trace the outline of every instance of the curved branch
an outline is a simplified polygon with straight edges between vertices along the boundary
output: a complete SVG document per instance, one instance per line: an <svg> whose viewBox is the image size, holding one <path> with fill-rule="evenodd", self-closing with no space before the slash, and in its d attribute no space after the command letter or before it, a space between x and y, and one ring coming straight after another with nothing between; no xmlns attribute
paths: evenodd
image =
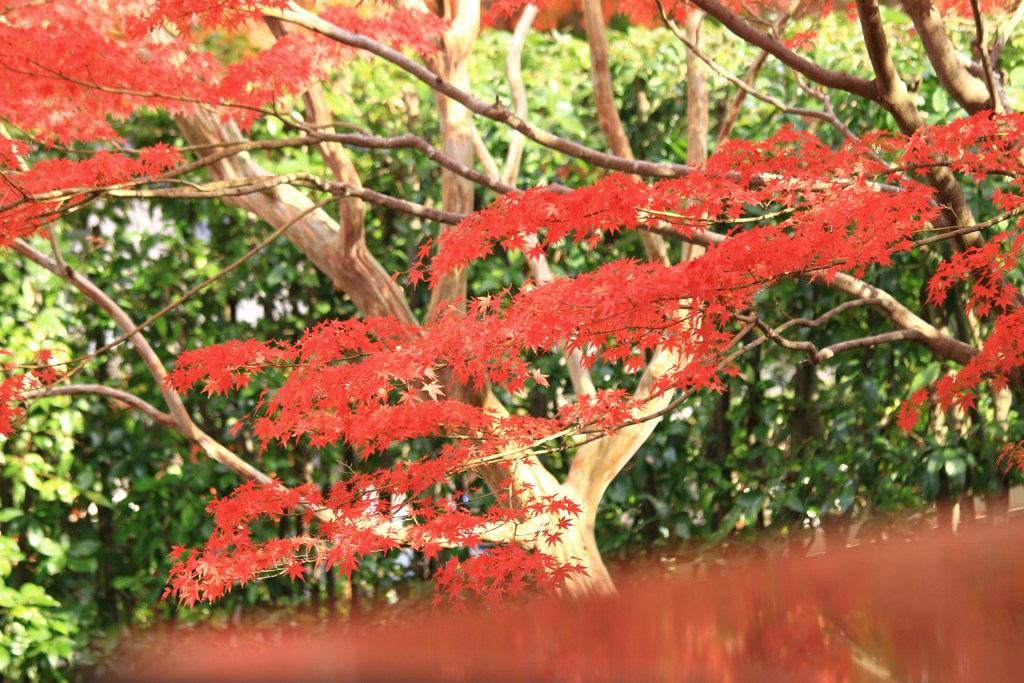
<svg viewBox="0 0 1024 683"><path fill-rule="evenodd" d="M877 0L856 0L864 40L876 77L879 98L883 106L891 112L902 133L910 135L924 125L924 120L902 81L899 77L891 57ZM951 170L943 165L930 170L929 175L932 185L938 190L944 218L949 224L971 225L975 222L961 187ZM976 234L965 236L960 247L973 246L978 243Z"/></svg>
<svg viewBox="0 0 1024 683"><path fill-rule="evenodd" d="M897 330L870 336L846 340L828 346L818 350L811 362L817 364L829 359L840 353L853 349L869 347L903 341L914 341L919 343L923 341L921 332L912 330Z"/></svg>
<svg viewBox="0 0 1024 683"><path fill-rule="evenodd" d="M917 333L910 339L929 349L940 358L953 361L963 365L969 362L979 352L976 348L943 332L921 318L887 292L845 273L838 273L830 280L813 279L813 282L844 293L854 298L870 301L870 305L901 330L912 331ZM727 236L707 230L697 231L687 237L688 240L708 246L721 244L728 240Z"/></svg>
<svg viewBox="0 0 1024 683"><path fill-rule="evenodd" d="M535 4L528 4L523 10L514 30L510 47L506 57L506 71L512 99L514 113L523 120L527 118L528 106L526 91L522 76L521 57L530 28L540 11ZM526 138L519 131L513 131L503 168L500 175L500 181L516 185Z"/></svg>
<svg viewBox="0 0 1024 683"><path fill-rule="evenodd" d="M741 79L716 62L682 31L678 25L669 17L660 1L658 7L663 21L674 35L686 46L688 53L693 55L722 77L739 88L740 93L736 96L749 95L774 107L785 114L808 117L823 120L834 126L846 137L852 137L852 132L829 110L823 111L801 107L794 107L753 87L753 81L765 60L758 58L745 79ZM734 120L739 111L739 106L731 105L718 138L719 143L724 139L723 134L727 136L731 125L730 119ZM762 50L762 55L768 54Z"/></svg>
<svg viewBox="0 0 1024 683"><path fill-rule="evenodd" d="M1000 96L1000 85L999 80L994 70L990 52L987 46L987 40L983 18L978 0L971 0L971 6L976 28L976 37L973 44L980 60L982 69L984 83L989 96L992 110L996 113L1004 113L1003 102Z"/></svg>
<svg viewBox="0 0 1024 683"><path fill-rule="evenodd" d="M964 109L972 114L992 107L993 100L985 84L970 74L964 66L945 28L941 15L932 0L901 0L904 9L911 19L923 44L927 57L932 65L941 84Z"/></svg>
<svg viewBox="0 0 1024 683"><path fill-rule="evenodd" d="M901 131L908 136L924 125L924 121L908 93L905 85L899 77L891 57L877 0L856 0L857 7L866 49L876 77L875 82L877 86L875 99L892 113Z"/></svg>
<svg viewBox="0 0 1024 683"><path fill-rule="evenodd" d="M754 317L753 322L768 340L785 349L803 352L807 355L807 361L813 365L818 365L832 358L839 353L853 349L870 347L882 344L908 340L921 341L921 333L916 330L898 330L857 338L841 341L820 349L813 342L788 339L781 334L781 328L774 328L758 318ZM855 300L846 303L856 303ZM807 321L815 323L818 321Z"/></svg>
<svg viewBox="0 0 1024 683"><path fill-rule="evenodd" d="M799 55L788 48L774 36L756 29L717 0L692 0L693 4L715 18L733 33L745 41L771 54L788 66L812 80L824 86L843 90L874 101L880 101L875 85L872 81L844 72L827 69Z"/></svg>
<svg viewBox="0 0 1024 683"><path fill-rule="evenodd" d="M35 401L46 398L62 396L97 395L121 402L141 412L158 423L175 430L177 424L173 416L159 409L137 396L129 392L99 384L73 384L71 385L57 385L46 388L22 393L20 397L31 401Z"/></svg>
<svg viewBox="0 0 1024 683"><path fill-rule="evenodd" d="M294 5L284 10L265 8L263 13L304 27L346 45L368 51L397 66L441 94L461 104L474 113L507 125L534 141L544 146L601 167L644 176L661 177L678 177L688 172L691 168L683 164L663 163L625 159L621 157L596 151L584 145L556 135L530 124L499 103L486 103L461 90L433 72L397 51L364 36L346 31Z"/></svg>
<svg viewBox="0 0 1024 683"><path fill-rule="evenodd" d="M136 326L128 314L87 277L69 268L61 270L57 263L35 249L25 241L19 239L12 242L11 247L18 253L53 273L76 288L105 311L124 332L131 335L130 340L159 387L174 423L174 429L201 448L208 456L245 478L268 484L272 480L266 474L249 464L205 433L192 421L179 395L166 381L167 371L146 339L138 332L133 332Z"/></svg>

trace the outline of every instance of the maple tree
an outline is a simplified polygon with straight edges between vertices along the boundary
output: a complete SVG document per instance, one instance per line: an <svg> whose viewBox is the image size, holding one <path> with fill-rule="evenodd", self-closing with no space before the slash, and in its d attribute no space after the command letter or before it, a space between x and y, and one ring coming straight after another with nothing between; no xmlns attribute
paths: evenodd
<svg viewBox="0 0 1024 683"><path fill-rule="evenodd" d="M707 98L688 97L686 159L636 159L612 92L602 2L583 0L594 100L608 152L532 125L515 57L508 62L513 108L474 97L467 66L482 24L517 16L517 51L540 6L496 1L485 14L477 1L305 7L280 1L88 3L58 0L7 7L0 19L3 136L0 246L52 272L104 310L121 332L89 357L128 340L142 357L166 404L163 409L119 389L73 381L91 358L9 357L0 388L0 433L12 433L29 403L60 395L94 394L119 400L187 438L201 451L248 481L209 506L215 530L203 548L174 547L168 595L186 604L218 599L235 585L277 573L301 581L312 566L352 572L367 555L403 546L429 557L460 548L435 574L439 598L475 594L494 600L517 596L533 585L578 593L614 590L596 544L595 519L604 493L661 421L698 392L722 390L742 354L770 344L792 352L787 362L818 366L843 353L893 343L913 343L959 368L904 398L897 420L910 433L929 409L969 411L990 392L1006 420L1013 391L1020 388L1022 313L1018 280L1022 117L1013 111L999 57L1013 28L994 34L984 12L1004 12L1002 5L955 4L902 3L937 79L959 109L931 126L897 70L879 3L863 0L842 9L862 30L864 60L849 71L811 61L800 52L812 33L787 29L787 23L826 10L820 5L746 4L623 2L619 9L644 21L663 21L688 48L688 93L700 93L711 73L738 88L735 112L747 97L766 101L797 121L818 120L839 130L845 142L830 147L809 130L785 124L761 140L730 139L725 116L714 155L708 157ZM181 353L169 373L146 331L164 312L133 314L63 258L53 233L64 219L100 201L154 200L197 201L215 198L256 215L272 229L234 268L283 235L352 300L361 317L320 322L293 340L234 340ZM242 428L268 444L344 445L370 461L402 442L428 438L435 445L426 456L354 474L325 493L313 484L286 487L198 427L183 397L190 390L222 395L256 383L266 388ZM429 85L438 98L440 145L414 132L394 138L338 130L323 83L367 52ZM700 47L701 23L714 20L791 71L820 107L795 108L724 69ZM440 207L365 188L348 150L414 149L441 166ZM368 204L441 225L401 274L388 273L370 251L364 234ZM908 255L932 271L925 302L938 306L955 292L968 329L956 332L929 320L875 282L879 272L903 267ZM520 187L518 167L527 140L601 171L582 186ZM797 278L847 297L836 307L779 322L763 293ZM607 240L638 233L646 260L620 258L568 277L555 277L548 258L564 250L595 250ZM155 106L173 116L188 145L128 146L118 130L130 117ZM526 256L531 278L520 286L470 291L472 264L517 250ZM515 399L551 382L536 358L560 353L570 383L552 415L531 415ZM805 332L864 307L882 316L886 328L819 347ZM275 40L235 62L204 48L204 36L250 31L262 22ZM269 173L256 156L292 147L317 147L328 172ZM885 113L891 128L853 131L832 102L841 95ZM498 122L512 135L505 164L499 167L474 127L477 118ZM290 514L303 518L303 534L264 541L255 528ZM598 387L591 375L598 364L636 376L632 386ZM465 497L438 494L437 484L468 472L479 479ZM417 316L409 292L425 281L430 304ZM544 463L552 457L572 457L562 481ZM252 135L259 121L275 120L279 136ZM961 33L974 40L976 54L961 60ZM1009 439L1004 461L1019 461L1022 446ZM476 205L480 187L498 197L485 207ZM217 275L182 296L216 285Z"/></svg>

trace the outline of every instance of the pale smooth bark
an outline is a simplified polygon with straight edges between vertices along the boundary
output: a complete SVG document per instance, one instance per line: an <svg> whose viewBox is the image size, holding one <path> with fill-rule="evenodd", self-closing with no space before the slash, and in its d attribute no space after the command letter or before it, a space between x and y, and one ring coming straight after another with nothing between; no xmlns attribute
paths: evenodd
<svg viewBox="0 0 1024 683"><path fill-rule="evenodd" d="M877 99L892 115L903 134L910 135L924 125L924 120L898 74L891 57L877 0L857 0L858 13L869 58L876 76L875 80ZM965 226L973 225L975 221L960 185L948 167L935 167L929 173L932 184L938 191L945 219L949 224ZM973 233L957 240L961 246L972 246L979 243L980 236Z"/></svg>
<svg viewBox="0 0 1024 683"><path fill-rule="evenodd" d="M515 115L523 120L527 120L528 106L527 97L522 76L522 52L528 35L534 21L539 14L539 10L536 5L530 4L524 8L513 33L511 45L506 58L506 71ZM517 131L512 131L512 137L500 176L501 181L516 186L526 139L524 135Z"/></svg>
<svg viewBox="0 0 1024 683"><path fill-rule="evenodd" d="M436 74L454 87L465 92L470 91L469 67L472 51L480 26L480 0L440 0L442 5L435 10L451 23L442 40L442 49L428 58L428 63ZM441 149L444 154L459 163L472 167L475 151L472 112L462 104L435 91L441 130ZM474 210L474 183L444 168L441 183L442 207L445 211L467 214ZM430 308L426 319L431 319L440 314L442 303L465 299L467 286L465 270L461 269L446 275L436 283L431 293Z"/></svg>
<svg viewBox="0 0 1024 683"><path fill-rule="evenodd" d="M905 10L912 20L929 59L941 84L966 111L973 113L992 108L993 102L988 89L983 81L971 75L965 67L958 52L950 39L939 11L932 0L901 0Z"/></svg>

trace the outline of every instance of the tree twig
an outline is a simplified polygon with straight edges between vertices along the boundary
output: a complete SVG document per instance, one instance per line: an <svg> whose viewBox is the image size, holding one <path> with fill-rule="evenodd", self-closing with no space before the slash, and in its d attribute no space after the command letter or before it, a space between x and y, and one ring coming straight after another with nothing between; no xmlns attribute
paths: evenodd
<svg viewBox="0 0 1024 683"><path fill-rule="evenodd" d="M803 57L789 49L775 37L755 28L717 0L692 0L693 4L715 18L733 33L745 41L770 53L782 62L810 79L827 87L840 89L874 101L879 101L873 82L848 73L825 68Z"/></svg>
<svg viewBox="0 0 1024 683"><path fill-rule="evenodd" d="M621 157L596 151L584 145L556 135L530 124L499 103L488 104L457 88L430 70L397 51L367 37L346 31L294 5L286 9L264 8L264 14L275 16L304 27L344 44L370 52L399 67L437 92L458 102L474 113L510 126L535 142L597 166L639 175L657 177L678 177L691 170L686 165L625 159Z"/></svg>
<svg viewBox="0 0 1024 683"><path fill-rule="evenodd" d="M96 395L121 402L141 412L156 422L172 429L176 429L177 424L170 414L160 410L136 395L122 390L98 384L73 384L69 385L56 385L42 389L20 393L20 398L30 401L62 396Z"/></svg>

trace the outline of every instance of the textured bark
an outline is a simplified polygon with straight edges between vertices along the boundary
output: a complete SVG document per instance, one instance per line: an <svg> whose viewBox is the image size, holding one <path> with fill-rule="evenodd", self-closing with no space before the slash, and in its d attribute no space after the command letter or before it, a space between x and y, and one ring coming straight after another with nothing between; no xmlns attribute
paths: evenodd
<svg viewBox="0 0 1024 683"><path fill-rule="evenodd" d="M661 418L655 418L620 429L612 436L594 441L580 448L573 461L564 488L566 492L580 502L584 509L584 527L592 535L599 504L608 486L653 432ZM644 371L634 396L640 400L650 397L654 381L679 361L674 354L658 349ZM671 402L672 394L667 392L646 403L643 409L634 414L633 418L642 418L664 409Z"/></svg>
<svg viewBox="0 0 1024 683"><path fill-rule="evenodd" d="M688 49L686 55L687 157L687 165L697 166L707 161L708 156L709 96L706 65L693 51ZM699 46L703 32L704 13L698 10L691 10L686 17L684 27L685 35L694 45Z"/></svg>
<svg viewBox="0 0 1024 683"><path fill-rule="evenodd" d="M342 251L346 250L346 244L364 241L365 215L366 208L362 199L353 197L339 200L338 205L340 218L339 233ZM335 141L323 141L318 144L317 148L334 178L339 182L355 187L362 187L361 181L357 172L342 144ZM332 123L334 118L327 104L324 91L320 84L315 84L302 95L305 106L305 123L316 125L318 133L330 135L336 133ZM279 19L267 17L267 24L278 39L289 33L295 32L295 28Z"/></svg>
<svg viewBox="0 0 1024 683"><path fill-rule="evenodd" d="M615 104L609 65L607 40L601 0L582 0L587 38L590 51L592 83L600 127L613 154L619 157L634 160L634 156ZM641 238L649 260L669 264L669 260L667 247L662 237L641 231Z"/></svg>
<svg viewBox="0 0 1024 683"><path fill-rule="evenodd" d="M618 112L611 83L607 40L601 0L582 0L582 5L587 38L590 52L592 85L600 128L614 154L630 159L634 158Z"/></svg>
<svg viewBox="0 0 1024 683"><path fill-rule="evenodd" d="M462 91L470 91L468 68L473 45L479 32L480 0L444 0L440 12L451 24L443 39L443 49L431 57L428 62L437 75ZM441 149L444 154L459 163L472 167L474 158L474 126L471 112L464 106L435 91L439 113L442 141ZM474 184L467 179L444 168L442 172L442 209L456 213L467 214L474 210ZM440 313L442 302L466 298L466 277L464 269L445 275L432 290L428 320Z"/></svg>
<svg viewBox="0 0 1024 683"><path fill-rule="evenodd" d="M941 84L960 105L970 113L992 108L993 102L985 83L968 72L950 39L939 11L932 0L902 0L903 7L912 20L930 61Z"/></svg>
<svg viewBox="0 0 1024 683"><path fill-rule="evenodd" d="M416 322L401 290L367 249L361 217L343 227L323 210L316 210L298 221L283 234L350 298L363 316L394 316L408 323ZM285 225L312 206L312 201L294 187L283 185L267 189L263 192L224 198L225 203L248 210L275 229ZM177 118L178 127L191 145L207 145L207 155L212 154L217 145L243 140L235 126L221 124L210 110L198 110L193 116ZM209 168L210 176L219 181L266 176L271 175L245 152L213 163ZM351 210L342 215L351 215Z"/></svg>
<svg viewBox="0 0 1024 683"><path fill-rule="evenodd" d="M902 133L910 135L924 125L924 120L898 74L891 57L877 0L857 0L858 13L868 54L875 74L876 98L893 116ZM975 221L960 186L949 167L935 167L929 174L932 185L937 189L945 220L948 224L964 226L974 225ZM981 242L980 235L972 233L958 240L962 246L972 246Z"/></svg>

